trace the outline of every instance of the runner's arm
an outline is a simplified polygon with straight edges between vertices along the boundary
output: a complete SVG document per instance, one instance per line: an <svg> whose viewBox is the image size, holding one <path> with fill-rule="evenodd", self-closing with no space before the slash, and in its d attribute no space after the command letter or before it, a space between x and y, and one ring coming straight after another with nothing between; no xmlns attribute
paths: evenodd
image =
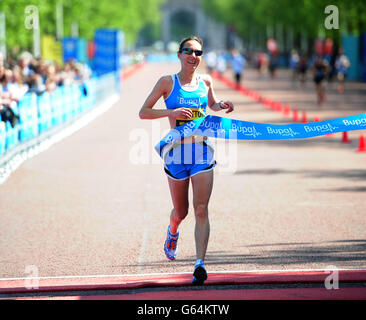
<svg viewBox="0 0 366 320"><path fill-rule="evenodd" d="M224 109L227 109L226 113L232 112L234 109L232 102L228 101L224 101L217 98L214 92L212 79L210 75L205 75L204 74L203 79L208 88L208 107L214 111L220 111Z"/></svg>

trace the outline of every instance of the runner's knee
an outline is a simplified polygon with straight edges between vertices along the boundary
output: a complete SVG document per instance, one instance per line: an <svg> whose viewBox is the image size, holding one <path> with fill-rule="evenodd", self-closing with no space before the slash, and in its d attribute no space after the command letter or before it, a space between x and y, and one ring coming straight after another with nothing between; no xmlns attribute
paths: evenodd
<svg viewBox="0 0 366 320"><path fill-rule="evenodd" d="M208 214L208 208L207 204L195 204L194 207L195 215L197 219L205 220L207 218Z"/></svg>
<svg viewBox="0 0 366 320"><path fill-rule="evenodd" d="M173 212L173 217L177 219L182 220L187 216L188 212L188 202L187 205L179 206L174 207Z"/></svg>

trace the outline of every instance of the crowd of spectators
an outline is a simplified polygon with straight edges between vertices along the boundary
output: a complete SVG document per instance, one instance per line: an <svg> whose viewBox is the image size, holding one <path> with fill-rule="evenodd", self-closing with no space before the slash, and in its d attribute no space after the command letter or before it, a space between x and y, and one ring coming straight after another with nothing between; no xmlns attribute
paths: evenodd
<svg viewBox="0 0 366 320"><path fill-rule="evenodd" d="M0 121L9 121L14 128L19 119L16 110L16 106L21 98L28 92L33 92L40 95L46 92L52 93L58 87L64 85L70 85L75 83L79 84L86 80L90 77L91 72L88 66L74 61L70 61L61 66L54 62L48 62L41 58L35 58L27 51L20 55L19 60L15 60L10 57L5 61L0 52Z"/></svg>

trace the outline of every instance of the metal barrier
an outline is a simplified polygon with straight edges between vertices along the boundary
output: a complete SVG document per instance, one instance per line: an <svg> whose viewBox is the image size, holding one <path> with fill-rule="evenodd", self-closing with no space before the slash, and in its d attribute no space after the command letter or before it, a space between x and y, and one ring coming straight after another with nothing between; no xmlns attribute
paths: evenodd
<svg viewBox="0 0 366 320"><path fill-rule="evenodd" d="M12 149L17 145L38 137L43 133L58 126L64 125L98 105L102 101L109 96L119 92L119 87L118 76L114 73L109 73L98 77L94 77L80 85L69 85L61 86L51 93L45 92L39 96L34 93L29 93L25 94L18 104L14 112L19 115L19 123L13 127L9 122L4 123L0 120L0 157Z"/></svg>
<svg viewBox="0 0 366 320"><path fill-rule="evenodd" d="M4 122L0 121L0 155L5 153L6 147L6 127Z"/></svg>

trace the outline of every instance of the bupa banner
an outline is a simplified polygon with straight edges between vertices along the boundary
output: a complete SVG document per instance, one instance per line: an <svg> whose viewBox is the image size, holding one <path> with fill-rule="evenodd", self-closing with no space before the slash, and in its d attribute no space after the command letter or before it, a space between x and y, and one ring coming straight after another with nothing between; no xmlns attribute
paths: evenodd
<svg viewBox="0 0 366 320"><path fill-rule="evenodd" d="M154 147L161 157L163 157L163 153L165 147L170 146L184 138L194 135L217 138L243 140L272 140L295 139L303 139L315 137L333 133L356 130L362 130L366 129L366 113L362 114L311 123L297 123L281 125L279 124L268 124L244 121L226 118L210 115L189 122L173 129Z"/></svg>
<svg viewBox="0 0 366 320"><path fill-rule="evenodd" d="M122 65L122 57L124 41L124 37L123 32L119 30L109 29L98 29L95 33L94 44L95 42L94 70L99 74L104 74L110 72L115 72L119 71Z"/></svg>

